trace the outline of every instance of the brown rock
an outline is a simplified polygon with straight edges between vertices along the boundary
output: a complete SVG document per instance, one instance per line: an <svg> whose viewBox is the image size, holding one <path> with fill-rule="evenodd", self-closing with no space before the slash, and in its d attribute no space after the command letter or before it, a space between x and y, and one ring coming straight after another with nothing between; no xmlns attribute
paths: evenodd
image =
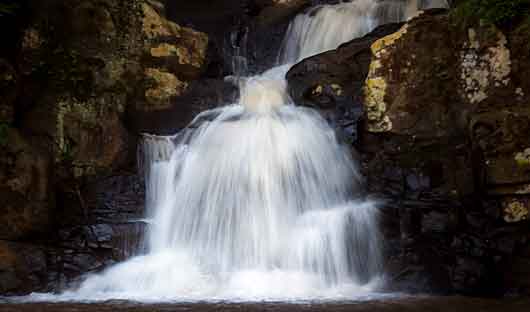
<svg viewBox="0 0 530 312"><path fill-rule="evenodd" d="M4 294L15 293L23 293L38 289L42 289L46 282L46 256L42 249L32 245L15 243L4 241L0 241L0 293Z"/></svg>
<svg viewBox="0 0 530 312"><path fill-rule="evenodd" d="M154 82L152 87L146 90L145 95L147 102L151 105L148 107L140 107L146 110L155 110L166 109L171 107L170 99L183 94L187 87L187 83L181 81L174 75L170 73L161 71L154 68L149 68L145 70L145 74L148 79Z"/></svg>

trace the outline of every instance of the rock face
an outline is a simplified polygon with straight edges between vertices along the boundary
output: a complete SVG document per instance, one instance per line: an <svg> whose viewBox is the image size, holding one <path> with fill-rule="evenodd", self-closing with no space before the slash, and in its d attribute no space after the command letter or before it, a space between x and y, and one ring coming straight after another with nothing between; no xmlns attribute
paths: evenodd
<svg viewBox="0 0 530 312"><path fill-rule="evenodd" d="M375 190L387 193L391 189L378 178L395 179L394 188L401 193L399 206L396 211L400 217L401 244L404 253L418 264L425 263L436 266L436 274L445 276L452 289L463 292L494 293L508 289L529 286L507 282L515 277L504 268L514 266L513 261L524 255L530 229L526 223L529 195L526 190L530 177L525 154L530 142L530 119L528 85L523 77L528 67L528 49L521 48L520 28L504 33L497 29L477 27L462 31L451 23L447 15L430 13L423 15L406 24L397 32L381 39L371 46L372 60L365 84L365 130L359 148L366 153L365 161L367 176ZM440 256L432 260L428 254L436 251Z"/></svg>
<svg viewBox="0 0 530 312"><path fill-rule="evenodd" d="M18 50L0 56L0 223L0 293L16 294L30 291L56 289L75 281L81 274L102 269L107 265L124 258L141 248L142 223L129 222L141 218L144 204L142 179L136 172L136 141L141 131L164 132L154 122L148 123L153 113L162 114L173 111L190 113L172 115L177 125L171 130L176 131L191 120L192 110L179 100L192 92L208 66L208 35L173 23L160 15L164 8L156 1L77 0L73 1L54 0L24 3L24 10L18 13L23 22L10 36L17 39Z"/></svg>
<svg viewBox="0 0 530 312"><path fill-rule="evenodd" d="M361 159L361 169L366 178L367 192L381 201L389 272L395 288L478 294L500 294L508 292L529 292L528 274L530 228L528 223L530 167L528 160L530 141L529 85L524 76L530 67L527 40L522 34L528 25L524 24L505 32L488 26L463 27L445 12L437 10L426 12L389 33L379 29L366 37L343 45L339 49L310 58L293 67L288 75L290 94L300 103L317 108L338 122L338 129L345 130L343 121L353 118L350 123L359 123L352 139ZM345 112L362 109L362 119Z"/></svg>

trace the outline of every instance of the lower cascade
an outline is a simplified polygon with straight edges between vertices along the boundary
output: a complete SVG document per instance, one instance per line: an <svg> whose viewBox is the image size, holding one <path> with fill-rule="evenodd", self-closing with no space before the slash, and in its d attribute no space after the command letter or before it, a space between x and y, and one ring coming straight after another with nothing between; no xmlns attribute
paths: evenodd
<svg viewBox="0 0 530 312"><path fill-rule="evenodd" d="M283 81L276 80L276 69L246 81L240 103L200 114L189 128L174 137L147 137L144 142L145 163L147 174L150 225L147 254L112 268L103 274L89 277L75 295L90 298L120 298L201 299L307 298L345 296L370 290L378 283L381 271L379 240L376 222L376 210L373 203L354 201L354 190L358 176L348 149L337 142L334 132L316 112L294 106L288 100Z"/></svg>
<svg viewBox="0 0 530 312"><path fill-rule="evenodd" d="M171 300L258 300L355 299L379 290L383 281L380 235L378 231L377 208L373 202L359 199L357 187L361 180L349 148L340 144L333 130L315 110L296 106L288 97L285 75L291 63L309 55L335 48L338 44L364 34L380 24L406 18L411 5L406 3L381 6L379 1L359 0L334 6L324 6L307 15L302 14L292 24L285 40L283 64L257 76L243 79L238 103L201 113L186 129L171 137L145 136L141 147L142 165L146 175L147 211L146 249L144 253L99 274L89 276L77 289L63 293L58 297L68 300L94 300L125 299L150 301ZM334 33L333 40L323 41L318 39L331 29ZM348 24L340 23L345 16L356 21Z"/></svg>

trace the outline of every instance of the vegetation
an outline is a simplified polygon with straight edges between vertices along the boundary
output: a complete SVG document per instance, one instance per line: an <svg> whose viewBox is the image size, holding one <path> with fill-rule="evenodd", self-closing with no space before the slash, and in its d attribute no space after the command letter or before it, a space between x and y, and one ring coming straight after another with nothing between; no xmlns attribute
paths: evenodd
<svg viewBox="0 0 530 312"><path fill-rule="evenodd" d="M0 3L0 17L8 15L14 15L17 9L20 7L16 0L7 0L5 1L2 2L4 3Z"/></svg>
<svg viewBox="0 0 530 312"><path fill-rule="evenodd" d="M477 22L496 25L496 26L503 27L509 26L517 23L524 19L528 19L530 12L530 0L463 0L455 7L454 14L457 19L465 24L469 24Z"/></svg>
<svg viewBox="0 0 530 312"><path fill-rule="evenodd" d="M0 146L5 146L7 143L8 132L9 128L9 124L4 122L0 122Z"/></svg>

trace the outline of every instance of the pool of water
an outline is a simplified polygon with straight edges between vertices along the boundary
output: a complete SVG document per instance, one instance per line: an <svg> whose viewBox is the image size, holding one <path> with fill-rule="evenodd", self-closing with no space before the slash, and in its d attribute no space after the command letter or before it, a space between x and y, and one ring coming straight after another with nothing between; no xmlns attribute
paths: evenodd
<svg viewBox="0 0 530 312"><path fill-rule="evenodd" d="M71 302L55 303L19 303L12 299L0 299L0 311L13 312L64 312L68 311L83 312L118 312L122 311L141 312L162 312L195 311L207 312L212 311L243 311L247 312L260 311L282 312L311 311L341 311L364 312L495 312L530 312L530 298L514 298L498 300L463 297L445 297L415 296L413 297L387 298L378 300L351 302L309 302L287 303L260 302L246 303L211 302L197 303L167 303L161 304L151 303L147 304L127 301L109 301L101 303L75 303Z"/></svg>

